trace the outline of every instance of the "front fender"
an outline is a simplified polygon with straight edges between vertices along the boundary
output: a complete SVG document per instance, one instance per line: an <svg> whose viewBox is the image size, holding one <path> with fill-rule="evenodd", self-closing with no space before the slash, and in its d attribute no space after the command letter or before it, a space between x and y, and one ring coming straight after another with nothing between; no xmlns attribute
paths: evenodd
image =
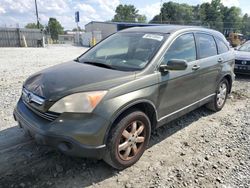
<svg viewBox="0 0 250 188"><path fill-rule="evenodd" d="M156 107L158 95L158 84L154 85L152 85L148 87L144 88L122 95L112 98L109 99L103 102L101 106L96 113L97 113L104 118L108 120L109 120L110 124L106 127L106 135L104 139L104 144L106 140L109 132L115 120L126 110L137 104L142 103L147 103L151 105L155 110L157 115L157 107Z"/></svg>

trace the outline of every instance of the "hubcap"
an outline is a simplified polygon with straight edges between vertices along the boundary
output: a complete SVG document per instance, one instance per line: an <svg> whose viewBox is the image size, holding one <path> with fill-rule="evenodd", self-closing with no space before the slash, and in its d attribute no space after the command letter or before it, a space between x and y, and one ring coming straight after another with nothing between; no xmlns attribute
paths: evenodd
<svg viewBox="0 0 250 188"><path fill-rule="evenodd" d="M227 87L225 83L223 83L219 88L219 90L217 94L217 105L220 107L223 105L226 99L227 89Z"/></svg>
<svg viewBox="0 0 250 188"><path fill-rule="evenodd" d="M137 155L143 145L145 138L145 126L142 122L138 121L134 121L126 127L123 131L121 135L120 141L118 146L118 150L119 156L122 160L129 160Z"/></svg>

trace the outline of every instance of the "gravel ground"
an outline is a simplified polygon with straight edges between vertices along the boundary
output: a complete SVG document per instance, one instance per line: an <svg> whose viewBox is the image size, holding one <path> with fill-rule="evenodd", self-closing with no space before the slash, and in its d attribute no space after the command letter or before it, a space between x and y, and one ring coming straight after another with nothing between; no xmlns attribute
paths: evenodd
<svg viewBox="0 0 250 188"><path fill-rule="evenodd" d="M11 127L15 124L12 115L13 109L17 101L20 96L22 85L26 78L32 74L50 66L60 63L72 60L84 52L88 48L69 46L70 45L56 46L50 46L46 48L0 48L0 104L1 108L0 115L0 131L6 128Z"/></svg>
<svg viewBox="0 0 250 188"><path fill-rule="evenodd" d="M12 117L13 108L19 96L22 83L30 74L49 66L72 59L82 53L85 49L78 47L63 46L65 47L52 47L41 49L26 48L28 49L4 48L0 49L0 146L0 187L126 187L208 187L250 187L250 76L239 76L234 83L232 94L222 111L213 113L202 107L156 130L151 137L150 145L138 163L131 167L122 171L116 171L101 161L69 157L62 154L48 147L38 146L17 127Z"/></svg>

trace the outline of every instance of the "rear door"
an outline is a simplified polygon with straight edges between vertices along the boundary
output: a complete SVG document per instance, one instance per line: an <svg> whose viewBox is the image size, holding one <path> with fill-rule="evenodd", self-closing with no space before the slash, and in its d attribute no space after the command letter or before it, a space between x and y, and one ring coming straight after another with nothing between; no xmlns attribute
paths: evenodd
<svg viewBox="0 0 250 188"><path fill-rule="evenodd" d="M196 42L199 62L199 66L201 77L201 81L202 83L200 97L201 99L215 93L215 89L217 84L217 80L219 76L221 69L220 63L223 63L223 59L217 52L217 48L215 40L213 36L209 34L205 33L195 33Z"/></svg>
<svg viewBox="0 0 250 188"><path fill-rule="evenodd" d="M164 74L159 74L159 85L158 112L159 120L163 120L168 117L180 111L184 108L200 99L200 89L202 84L200 78L200 70L195 68L199 66L199 62L197 58L196 46L193 33L187 33L181 35L175 39L169 48L166 52L163 57L163 63L167 63L170 59L183 59L188 62L188 66L186 70L170 70Z"/></svg>

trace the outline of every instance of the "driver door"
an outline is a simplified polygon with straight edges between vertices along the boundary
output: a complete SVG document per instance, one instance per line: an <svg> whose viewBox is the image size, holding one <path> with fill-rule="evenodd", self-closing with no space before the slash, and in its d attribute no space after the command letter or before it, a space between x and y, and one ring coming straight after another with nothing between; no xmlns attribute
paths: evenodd
<svg viewBox="0 0 250 188"><path fill-rule="evenodd" d="M168 49L164 55L162 62L167 64L169 60L174 59L179 59L186 60L188 64L186 70L169 70L168 72L159 74L159 87L158 110L158 117L160 121L165 119L175 114L180 112L186 108L193 103L197 102L200 98L199 99L201 84L202 86L199 68L199 60L197 60L197 52L193 33L187 33L177 37Z"/></svg>

